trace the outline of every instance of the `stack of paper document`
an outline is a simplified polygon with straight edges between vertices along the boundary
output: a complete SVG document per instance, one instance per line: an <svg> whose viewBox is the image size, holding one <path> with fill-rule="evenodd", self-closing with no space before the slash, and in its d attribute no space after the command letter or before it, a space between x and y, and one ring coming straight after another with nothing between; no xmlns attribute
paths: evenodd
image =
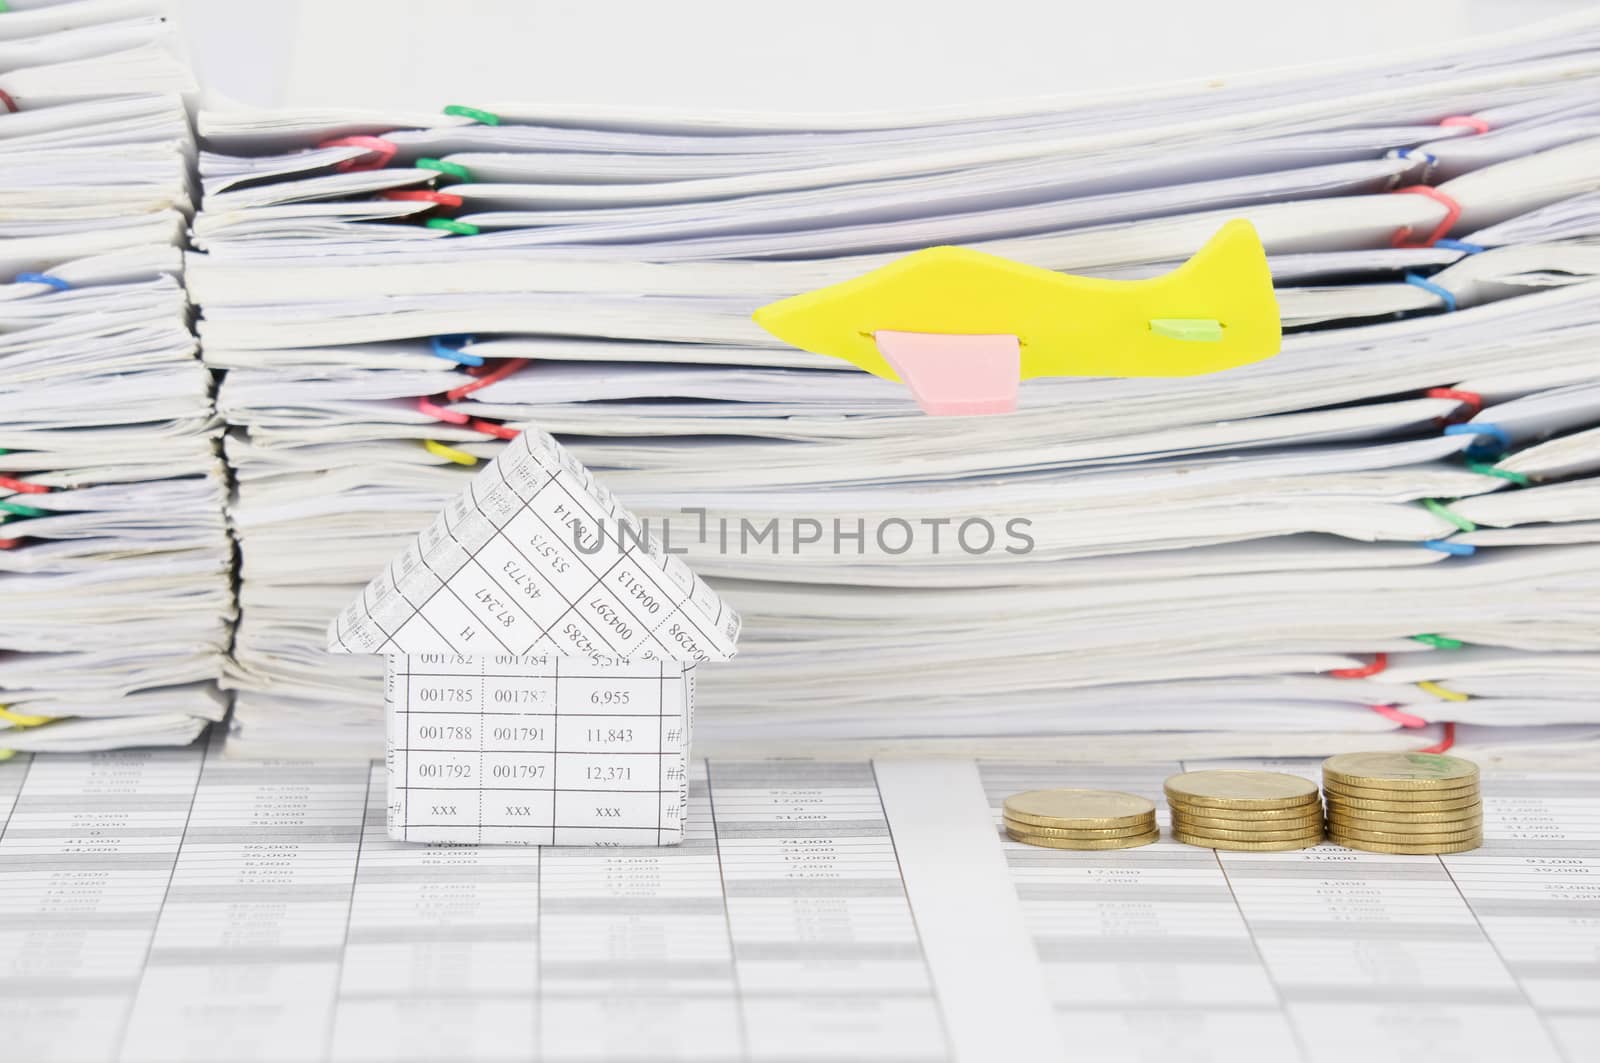
<svg viewBox="0 0 1600 1063"><path fill-rule="evenodd" d="M226 373L217 395L237 484L241 614L230 672L237 748L270 752L380 749L378 666L321 652L327 619L524 423L553 432L747 617L741 657L700 689L702 748L822 749L841 741L883 746L949 739L1109 756L1318 752L1440 743L1451 721L1482 750L1600 740L1600 715L1589 693L1600 659L1600 394L1592 354L1600 340L1600 18L1586 16L1494 39L1373 61L1122 94L923 114L778 117L489 106L434 115L318 111L202 113L202 201L187 272L207 364ZM1199 379L1029 380L1016 415L963 419L925 418L900 386L780 344L749 320L763 303L858 275L916 247L955 242L1052 269L1117 278L1170 270L1234 216L1251 220L1268 248L1288 335L1277 359Z"/></svg>
<svg viewBox="0 0 1600 1063"><path fill-rule="evenodd" d="M226 709L216 683L232 620L231 549L225 526L226 474L220 458L210 372L199 362L180 270L194 152L185 99L194 90L187 68L169 53L169 29L150 3L96 1L20 7L0 19L0 167L8 205L0 226L0 390L7 412L0 426L0 686L0 749L63 750L187 742Z"/></svg>

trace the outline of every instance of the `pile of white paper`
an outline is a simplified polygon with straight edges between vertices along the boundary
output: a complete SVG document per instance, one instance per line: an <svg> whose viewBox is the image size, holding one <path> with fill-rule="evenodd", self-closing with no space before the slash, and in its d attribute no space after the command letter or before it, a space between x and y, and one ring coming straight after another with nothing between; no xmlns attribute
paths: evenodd
<svg viewBox="0 0 1600 1063"><path fill-rule="evenodd" d="M516 424L553 431L747 616L742 657L701 681L701 748L820 750L839 740L885 748L954 737L988 746L1127 757L1424 746L1455 720L1478 749L1595 741L1600 727L1590 692L1600 659L1600 402L1594 371L1600 267L1600 23L1589 17L1486 43L1343 67L969 113L792 117L662 115L487 106L498 125L474 115L230 112L201 115L203 201L188 271L208 365L228 371L217 400L229 423L242 557L234 735L239 749L380 748L376 666L320 653L326 619L399 549ZM1073 273L1141 277L1169 269L1232 216L1251 219L1269 248L1288 336L1278 359L1206 378L1028 381L1012 417L926 419L899 386L776 343L748 319L762 303L856 275L913 248L952 241ZM1411 248L1447 220L1458 204L1446 244ZM1445 198L1394 189L1435 185Z"/></svg>
<svg viewBox="0 0 1600 1063"><path fill-rule="evenodd" d="M194 89L186 67L170 53L170 29L149 2L91 2L25 6L0 17L0 157L8 204L0 226L0 391L7 411L0 429L0 694L0 749L65 750L188 742L226 709L216 687L233 617L232 550L225 528L226 475L218 450L211 375L198 359L182 277L181 245L190 204L194 145L185 104Z"/></svg>

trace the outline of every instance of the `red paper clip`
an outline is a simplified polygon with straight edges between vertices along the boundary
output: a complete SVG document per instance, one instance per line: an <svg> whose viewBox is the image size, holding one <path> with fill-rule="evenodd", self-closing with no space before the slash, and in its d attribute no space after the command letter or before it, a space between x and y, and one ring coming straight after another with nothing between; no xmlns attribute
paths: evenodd
<svg viewBox="0 0 1600 1063"><path fill-rule="evenodd" d="M1447 210L1444 219L1420 242L1409 241L1412 231L1409 226L1403 227L1396 232L1391 242L1393 247L1411 249L1432 247L1437 241L1447 236L1461 216L1462 208L1458 202L1436 187L1425 185L1413 185L1392 190L1397 194L1415 194L1424 195L1444 206Z"/></svg>
<svg viewBox="0 0 1600 1063"><path fill-rule="evenodd" d="M1441 754L1446 752L1455 745L1456 735L1456 723L1446 721L1443 725L1443 738L1439 743L1416 751L1424 753Z"/></svg>
<svg viewBox="0 0 1600 1063"><path fill-rule="evenodd" d="M1467 115L1457 115L1444 118L1438 124L1443 127L1468 127L1478 134L1487 133L1490 129L1489 123L1479 117Z"/></svg>
<svg viewBox="0 0 1600 1063"><path fill-rule="evenodd" d="M42 494L51 492L50 487L4 476L0 476L0 487L17 493L34 494Z"/></svg>
<svg viewBox="0 0 1600 1063"><path fill-rule="evenodd" d="M521 432L503 425L479 419L474 419L469 426L473 429L488 435L505 440L515 439Z"/></svg>
<svg viewBox="0 0 1600 1063"><path fill-rule="evenodd" d="M367 154L340 162L334 168L339 172L351 172L383 169L393 158L397 152L397 146L391 142L382 138L363 135L354 135L327 140L319 144L319 149L340 146L353 146L367 149Z"/></svg>
<svg viewBox="0 0 1600 1063"><path fill-rule="evenodd" d="M1412 714L1403 711L1394 705L1369 705L1370 710L1398 724L1403 728L1418 729L1428 726L1428 721Z"/></svg>
<svg viewBox="0 0 1600 1063"><path fill-rule="evenodd" d="M1340 669L1330 671L1327 674L1333 677L1347 679L1366 678L1380 673L1388 667L1388 658L1386 653L1379 653L1374 656L1372 663L1363 667Z"/></svg>
<svg viewBox="0 0 1600 1063"><path fill-rule="evenodd" d="M417 399L417 409L426 415L443 422L460 425L468 424L471 418L464 414L447 410L435 404L426 397Z"/></svg>
<svg viewBox="0 0 1600 1063"><path fill-rule="evenodd" d="M442 192L423 190L392 190L379 193L380 198L388 200L430 202L439 205L457 208L461 207L464 202L463 197Z"/></svg>
<svg viewBox="0 0 1600 1063"><path fill-rule="evenodd" d="M1440 427L1449 424L1469 421L1483 409L1484 403L1482 396L1478 393L1456 389L1439 387L1428 389L1425 393L1425 397L1457 400L1464 405L1446 417L1437 419L1437 423Z"/></svg>
<svg viewBox="0 0 1600 1063"><path fill-rule="evenodd" d="M470 383L448 391L445 396L452 401L458 401L469 394L506 378L523 368L529 363L530 359L510 359L491 372L483 374Z"/></svg>
<svg viewBox="0 0 1600 1063"><path fill-rule="evenodd" d="M9 538L5 539L0 539L0 549L11 549L16 547L21 544L24 540L20 538Z"/></svg>
<svg viewBox="0 0 1600 1063"><path fill-rule="evenodd" d="M0 89L0 103L3 103L6 108L8 113L18 113L20 109L11 95L3 89Z"/></svg>

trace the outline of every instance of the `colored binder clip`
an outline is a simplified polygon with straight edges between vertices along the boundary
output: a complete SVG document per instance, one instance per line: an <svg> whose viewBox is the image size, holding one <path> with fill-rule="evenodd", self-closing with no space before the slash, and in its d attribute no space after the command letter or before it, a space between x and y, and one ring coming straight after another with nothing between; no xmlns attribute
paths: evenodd
<svg viewBox="0 0 1600 1063"><path fill-rule="evenodd" d="M1165 276L1135 282L1069 276L956 246L916 251L859 278L769 304L754 313L755 321L776 337L803 349L845 360L880 377L905 383L923 411L935 415L1004 413L1016 409L1019 380L1044 376L1157 377L1198 375L1245 365L1277 354L1281 344L1280 317L1262 244L1247 220L1230 221L1186 263Z"/></svg>

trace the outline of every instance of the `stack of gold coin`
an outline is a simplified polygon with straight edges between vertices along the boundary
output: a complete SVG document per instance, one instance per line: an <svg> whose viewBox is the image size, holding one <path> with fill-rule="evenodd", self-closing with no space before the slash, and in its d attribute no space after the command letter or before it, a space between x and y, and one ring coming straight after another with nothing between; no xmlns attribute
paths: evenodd
<svg viewBox="0 0 1600 1063"><path fill-rule="evenodd" d="M1114 791L1079 789L1055 789L1023 792L1007 798L1003 805L1006 834L1013 839L1031 845L1062 849L1085 850L1122 849L1145 845L1160 839L1154 803L1137 795Z"/></svg>
<svg viewBox="0 0 1600 1063"><path fill-rule="evenodd" d="M1482 810L1477 766L1458 757L1424 753L1374 752L1335 755L1322 764L1329 836L1333 841L1350 848L1393 854L1442 854L1470 851L1482 844Z"/></svg>
<svg viewBox="0 0 1600 1063"><path fill-rule="evenodd" d="M1191 845L1234 851L1288 851L1312 846L1323 840L1323 820L1318 788L1308 779L1281 773L1240 770L1205 770L1178 774L1167 779L1164 787L1171 811L1174 839Z"/></svg>

